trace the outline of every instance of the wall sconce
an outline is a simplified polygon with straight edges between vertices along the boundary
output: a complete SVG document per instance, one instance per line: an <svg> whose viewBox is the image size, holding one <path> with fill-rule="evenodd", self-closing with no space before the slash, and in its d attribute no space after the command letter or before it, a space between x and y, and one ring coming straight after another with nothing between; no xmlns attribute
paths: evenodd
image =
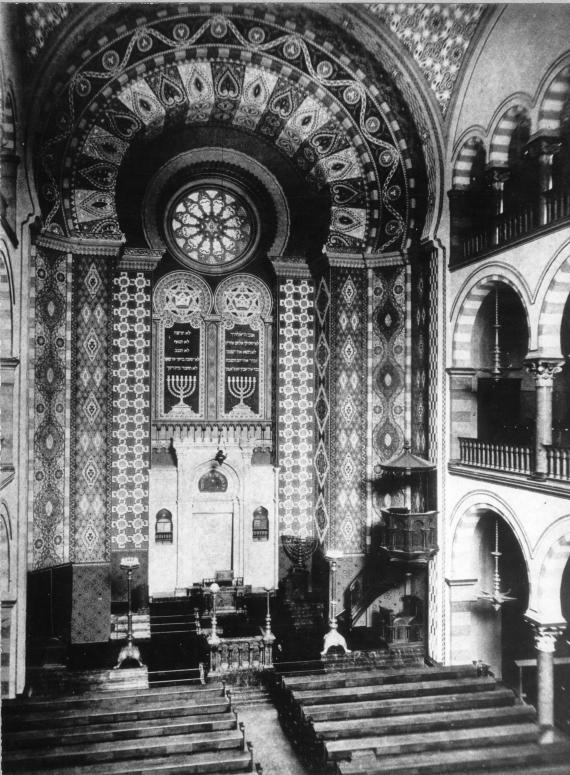
<svg viewBox="0 0 570 775"><path fill-rule="evenodd" d="M227 456L220 447L217 452L214 458L215 461L221 466L227 457Z"/></svg>

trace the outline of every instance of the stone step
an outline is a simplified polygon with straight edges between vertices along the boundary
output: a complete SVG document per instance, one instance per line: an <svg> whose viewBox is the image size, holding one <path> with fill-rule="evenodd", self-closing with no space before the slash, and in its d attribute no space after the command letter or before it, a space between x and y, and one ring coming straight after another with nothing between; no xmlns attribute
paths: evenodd
<svg viewBox="0 0 570 775"><path fill-rule="evenodd" d="M453 710L436 713L405 714L400 716L317 722L313 723L314 733L322 740L339 740L364 737L372 735L385 735L469 728L484 727L492 724L501 725L523 721L536 721L536 712L532 706L522 705L514 705L510 707L492 707L479 709Z"/></svg>
<svg viewBox="0 0 570 775"><path fill-rule="evenodd" d="M329 690L325 693L327 704L353 702L360 702L381 699L417 697L429 695L443 695L451 693L483 691L492 690L496 685L495 679L490 677L457 678L456 679L423 681L399 684L373 685L354 687L343 687ZM322 704L324 691L309 689L293 693L295 700L305 706Z"/></svg>
<svg viewBox="0 0 570 775"><path fill-rule="evenodd" d="M226 713L184 718L167 716L163 721L157 720L133 722L134 721L84 725L79 728L67 726L52 726L45 730L29 729L3 734L3 745L5 751L24 748L31 749L68 745L91 744L116 740L125 740L172 735L191 734L238 729L235 714Z"/></svg>
<svg viewBox="0 0 570 775"><path fill-rule="evenodd" d="M377 717L396 716L419 712L436 713L441 711L506 706L514 705L516 695L510 690L502 687L492 688L488 691L468 692L458 694L452 693L448 695L416 697L412 699L407 699L404 705L399 698L363 702L353 702L307 706L304 711L305 716L315 721L330 721L346 719L359 719Z"/></svg>
<svg viewBox="0 0 570 775"><path fill-rule="evenodd" d="M111 696L108 692L89 692L79 695L70 695L62 697L18 700L7 702L3 705L3 710L8 716L23 715L35 712L46 712L51 713L61 710L74 710L83 711L101 706L109 705L116 709L147 704L158 705L168 703L174 700L183 700L187 703L195 705L210 701L223 696L223 688L221 684L200 687L160 687L120 690L114 691Z"/></svg>
<svg viewBox="0 0 570 775"><path fill-rule="evenodd" d="M92 763L81 766L42 768L41 775L207 775L222 775L226 773L243 773L252 771L252 757L249 751L227 750L215 753L210 752L193 754L186 756L178 756L158 757L151 760ZM39 775L37 769L23 769L18 771L20 775Z"/></svg>
<svg viewBox="0 0 570 775"><path fill-rule="evenodd" d="M111 724L121 722L127 722L131 723L153 719L167 719L176 717L195 716L208 716L212 714L226 714L230 709L229 701L225 698L219 698L214 701L197 704L187 704L183 700L175 702L124 709L99 709L94 711L79 713L75 710L59 711L53 713L41 712L21 716L3 717L3 727L4 733L14 730L20 730L25 723L26 729L51 729L56 723L58 727L76 727L81 725L104 724Z"/></svg>
<svg viewBox="0 0 570 775"><path fill-rule="evenodd" d="M441 751L425 752L419 757L417 753L397 756L384 756L378 757L371 751L355 754L350 762L338 762L338 775L429 775L458 775L467 772L497 772L505 768L515 769L519 773L524 772L530 775L535 775L535 766L555 763L568 765L570 758L570 749L569 745L555 746L546 746L533 743L508 746L490 745L453 751Z"/></svg>
<svg viewBox="0 0 570 775"><path fill-rule="evenodd" d="M32 769L76 766L90 763L117 762L132 759L138 760L180 754L185 754L209 751L216 752L225 749L238 749L243 746L243 735L239 729L219 732L162 736L146 738L142 746L139 741L121 740L104 743L50 747L33 751L5 751L3 758L3 766L6 771L17 771L23 768Z"/></svg>
<svg viewBox="0 0 570 775"><path fill-rule="evenodd" d="M501 726L482 727L475 729L452 729L437 731L357 738L345 740L327 741L325 747L327 758L332 761L350 758L358 751L372 750L378 758L383 757L434 751L455 751L466 748L486 747L491 740L495 746L499 744L514 746L520 744L538 741L540 727L535 723L520 723Z"/></svg>
<svg viewBox="0 0 570 775"><path fill-rule="evenodd" d="M472 664L446 668L412 667L404 671L390 668L379 671L378 669L368 670L353 670L315 675L310 675L303 678L283 677L283 685L290 690L328 689L371 685L408 683L422 681L477 677L477 670Z"/></svg>

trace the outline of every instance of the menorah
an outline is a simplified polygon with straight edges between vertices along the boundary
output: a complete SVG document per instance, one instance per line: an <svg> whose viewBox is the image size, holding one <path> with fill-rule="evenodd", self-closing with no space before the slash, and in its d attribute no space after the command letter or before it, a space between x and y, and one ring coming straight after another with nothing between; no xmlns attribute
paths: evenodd
<svg viewBox="0 0 570 775"><path fill-rule="evenodd" d="M239 400L238 406L244 405L244 399L249 398L253 395L256 387L256 376L228 376L227 379L228 390L231 396Z"/></svg>
<svg viewBox="0 0 570 775"><path fill-rule="evenodd" d="M174 397L179 399L175 407L182 407L187 406L184 402L184 400L192 395L196 389L197 379L195 375L186 375L176 374L176 375L167 375L167 387L169 391Z"/></svg>
<svg viewBox="0 0 570 775"><path fill-rule="evenodd" d="M292 535L286 534L281 537L282 546L288 558L292 561L295 570L304 570L307 562L317 549L319 543L318 538L313 536L306 538L302 538Z"/></svg>

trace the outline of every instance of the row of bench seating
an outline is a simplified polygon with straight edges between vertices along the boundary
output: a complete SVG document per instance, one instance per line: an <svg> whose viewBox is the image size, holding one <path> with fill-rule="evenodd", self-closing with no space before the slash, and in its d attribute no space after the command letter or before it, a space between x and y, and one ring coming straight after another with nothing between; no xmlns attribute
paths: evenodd
<svg viewBox="0 0 570 775"><path fill-rule="evenodd" d="M244 729L231 706L231 700L221 683L204 686L178 687L92 693L83 695L10 701L2 704L3 773L57 775L128 775L151 773L173 775L182 773L241 773L253 770L253 753L251 745L246 742Z"/></svg>
<svg viewBox="0 0 570 775"><path fill-rule="evenodd" d="M472 665L449 667L414 666L403 669L386 668L373 670L358 668L336 672L282 676L279 696L281 722L302 757L310 768L347 775L413 775L474 772L513 773L521 770L538 775L567 775L570 771L570 743L563 742L544 747L538 743L540 733L534 708L521 703L511 691Z"/></svg>

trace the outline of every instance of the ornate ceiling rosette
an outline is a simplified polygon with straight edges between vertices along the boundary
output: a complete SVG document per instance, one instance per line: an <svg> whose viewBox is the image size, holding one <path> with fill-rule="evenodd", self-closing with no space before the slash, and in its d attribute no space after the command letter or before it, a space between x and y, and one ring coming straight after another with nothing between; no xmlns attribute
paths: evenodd
<svg viewBox="0 0 570 775"><path fill-rule="evenodd" d="M241 6L208 9L204 6L126 5L87 41L77 61L51 89L55 97L44 109L40 144L36 151L38 188L46 231L65 236L116 239L122 235L114 195L122 164L133 142L150 141L189 126L233 127L275 145L313 189L329 191L331 204L328 249L375 252L402 248L416 217L417 177L423 178L423 160L411 157L408 149L413 127L406 107L378 62L367 61L364 52L353 54L356 43L333 25L299 7Z"/></svg>

